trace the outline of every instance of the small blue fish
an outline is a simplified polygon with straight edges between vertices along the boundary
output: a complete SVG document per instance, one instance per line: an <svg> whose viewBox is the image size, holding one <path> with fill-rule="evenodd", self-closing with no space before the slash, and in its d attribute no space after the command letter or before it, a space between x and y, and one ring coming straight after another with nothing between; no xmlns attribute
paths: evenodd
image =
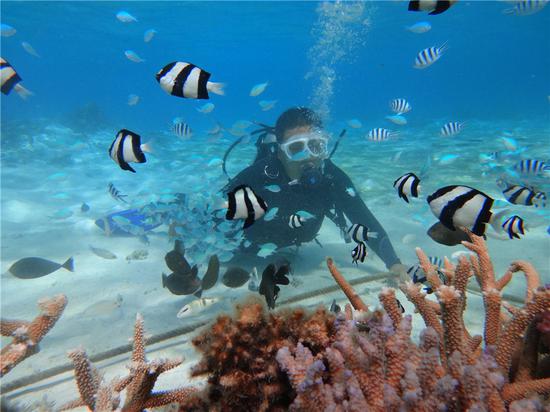
<svg viewBox="0 0 550 412"><path fill-rule="evenodd" d="M157 31L154 29L149 29L144 32L144 42L146 42L147 43L151 41L153 37L157 34Z"/></svg>
<svg viewBox="0 0 550 412"><path fill-rule="evenodd" d="M360 120L356 119L351 119L347 121L347 123L349 127L357 129L362 127L362 124Z"/></svg>
<svg viewBox="0 0 550 412"><path fill-rule="evenodd" d="M418 22L410 26L405 27L405 29L411 32L416 34L420 34L428 32L432 28L430 23L429 22L421 21L423 22Z"/></svg>
<svg viewBox="0 0 550 412"><path fill-rule="evenodd" d="M458 158L461 157L457 154L444 154L439 160L439 164L442 165L448 165L452 163Z"/></svg>
<svg viewBox="0 0 550 412"><path fill-rule="evenodd" d="M280 186L275 184L273 185L264 186L266 187L264 188L271 192L276 193L280 192L281 190Z"/></svg>
<svg viewBox="0 0 550 412"><path fill-rule="evenodd" d="M205 104L196 110L204 114L207 114L213 111L215 107L216 106L212 103L207 103Z"/></svg>
<svg viewBox="0 0 550 412"><path fill-rule="evenodd" d="M274 219L277 214L278 210L278 208L276 207L272 207L264 216L264 220L266 221L270 221Z"/></svg>
<svg viewBox="0 0 550 412"><path fill-rule="evenodd" d="M137 63L145 62L145 60L140 57L137 53L131 50L127 50L124 52L126 57L131 61Z"/></svg>
<svg viewBox="0 0 550 412"><path fill-rule="evenodd" d="M270 255L277 249L277 245L273 243L267 243L262 245L261 246L261 247L257 254L257 256L262 257L266 257Z"/></svg>
<svg viewBox="0 0 550 412"><path fill-rule="evenodd" d="M3 23L1 23L0 26L0 33L2 37L8 37L12 36L16 33L16 29L13 27Z"/></svg>
<svg viewBox="0 0 550 412"><path fill-rule="evenodd" d="M125 11L120 11L116 14L116 18L120 21L124 23L137 22L138 20L133 16L129 13Z"/></svg>

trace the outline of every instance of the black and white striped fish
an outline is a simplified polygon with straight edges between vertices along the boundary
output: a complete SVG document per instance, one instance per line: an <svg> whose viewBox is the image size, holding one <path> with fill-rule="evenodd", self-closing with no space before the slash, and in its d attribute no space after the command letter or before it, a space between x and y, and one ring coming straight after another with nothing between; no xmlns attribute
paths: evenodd
<svg viewBox="0 0 550 412"><path fill-rule="evenodd" d="M440 132L442 136L446 137L450 137L458 134L463 130L464 124L465 123L455 122L448 122L441 128Z"/></svg>
<svg viewBox="0 0 550 412"><path fill-rule="evenodd" d="M527 206L544 207L546 206L546 194L542 192L536 192L532 189L524 186L516 185L509 185L503 190L503 194L508 201L513 204L523 205Z"/></svg>
<svg viewBox="0 0 550 412"><path fill-rule="evenodd" d="M156 75L156 79L159 83L162 89L167 93L177 97L199 99L209 99L209 92L221 95L224 95L224 83L215 83L209 81L211 74L193 64L185 62L172 62L163 67Z"/></svg>
<svg viewBox="0 0 550 412"><path fill-rule="evenodd" d="M33 93L23 87L20 83L22 79L11 65L11 64L4 59L0 57L0 90L2 94L8 95L14 89L18 95L24 99L33 94Z"/></svg>
<svg viewBox="0 0 550 412"><path fill-rule="evenodd" d="M387 141L389 139L395 137L399 133L382 128L375 128L371 130L370 130L368 134L368 140L375 142Z"/></svg>
<svg viewBox="0 0 550 412"><path fill-rule="evenodd" d="M368 228L362 224L356 223L351 225L347 232L356 243L360 243L367 242L369 235L374 238L378 237L376 232L369 232Z"/></svg>
<svg viewBox="0 0 550 412"><path fill-rule="evenodd" d="M402 313L405 313L405 309L399 300L396 297L396 302L398 306Z"/></svg>
<svg viewBox="0 0 550 412"><path fill-rule="evenodd" d="M516 238L520 240L520 235L524 235L524 223L522 218L516 215L514 215L506 220L502 225L502 227L508 235L510 239Z"/></svg>
<svg viewBox="0 0 550 412"><path fill-rule="evenodd" d="M173 133L180 138L185 139L191 138L193 133L192 130L188 124L179 119L174 119L173 123L171 128Z"/></svg>
<svg viewBox="0 0 550 412"><path fill-rule="evenodd" d="M447 49L446 43L438 47L433 46L422 50L417 54L415 61L414 68L419 69L424 69L428 67L440 59L443 54Z"/></svg>
<svg viewBox="0 0 550 412"><path fill-rule="evenodd" d="M408 112L412 109L409 103L406 99L402 98L395 98L397 99L393 99L390 103L390 107L393 112L400 115Z"/></svg>
<svg viewBox="0 0 550 412"><path fill-rule="evenodd" d="M408 196L417 198L420 190L420 180L415 174L411 172L403 175L394 181L393 186L397 191L399 197L406 201L408 203L409 201Z"/></svg>
<svg viewBox="0 0 550 412"><path fill-rule="evenodd" d="M293 228L294 229L302 227L304 223L304 221L299 214L293 214L289 217L289 221L288 223L289 227Z"/></svg>
<svg viewBox="0 0 550 412"><path fill-rule="evenodd" d="M228 196L228 207L225 218L228 220L241 219L245 220L243 228L245 229L252 225L257 220L264 216L267 209L267 205L264 200L255 193L251 187L244 185L240 185L227 194Z"/></svg>
<svg viewBox="0 0 550 412"><path fill-rule="evenodd" d="M428 15L435 15L440 14L444 12L450 8L458 0L449 0L445 1L441 0L413 0L409 1L408 10L417 12L422 11L427 12L429 11Z"/></svg>
<svg viewBox="0 0 550 412"><path fill-rule="evenodd" d="M429 294L433 293L433 289L428 281L425 273L420 266L417 264L410 267L407 272L411 277L413 283L422 283L425 287L422 289ZM440 279L444 283L445 281L445 277L441 270L443 264L443 260L438 257L434 257L430 256L429 261L431 265L436 266L436 271Z"/></svg>
<svg viewBox="0 0 550 412"><path fill-rule="evenodd" d="M454 230L465 227L478 236L483 236L485 232L487 223L493 223L491 220L493 215L491 209L494 201L491 197L476 189L467 186L455 185L440 188L427 197L427 201L433 214L438 218L443 225L449 229Z"/></svg>
<svg viewBox="0 0 550 412"><path fill-rule="evenodd" d="M365 243L361 242L356 245L356 247L352 250L351 254L352 258L352 263L358 264L358 260L362 263L363 263L368 254L367 249Z"/></svg>
<svg viewBox="0 0 550 412"><path fill-rule="evenodd" d="M129 164L129 162L136 163L145 163L146 161L143 151L150 151L150 147L146 144L141 144L141 139L140 135L126 129L121 129L117 134L108 151L109 155L123 170L127 170L134 173L136 172Z"/></svg>
<svg viewBox="0 0 550 412"><path fill-rule="evenodd" d="M503 13L508 15L513 14L522 16L531 15L536 13L540 11L545 7L549 0L523 0L521 1L516 1L513 7L503 10Z"/></svg>
<svg viewBox="0 0 550 412"><path fill-rule="evenodd" d="M524 159L514 165L514 169L519 173L523 175L530 175L532 176L546 174L550 171L550 167L543 161L532 159Z"/></svg>
<svg viewBox="0 0 550 412"><path fill-rule="evenodd" d="M127 195L123 195L118 189L117 190L113 183L109 183L108 190L109 193L115 200L120 201L125 203L129 203L123 198L126 197L127 197Z"/></svg>

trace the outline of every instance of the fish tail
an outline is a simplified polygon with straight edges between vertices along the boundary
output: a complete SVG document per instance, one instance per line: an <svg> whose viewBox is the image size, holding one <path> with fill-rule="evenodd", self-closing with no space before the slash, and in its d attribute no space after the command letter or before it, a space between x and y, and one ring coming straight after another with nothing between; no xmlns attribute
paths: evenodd
<svg viewBox="0 0 550 412"><path fill-rule="evenodd" d="M226 85L225 83L220 83L210 82L211 81L207 82L207 90L215 94L221 95L225 95L225 93L224 89Z"/></svg>
<svg viewBox="0 0 550 412"><path fill-rule="evenodd" d="M154 145L153 145L152 141L150 141L141 145L141 150L148 153L153 154L155 153Z"/></svg>
<svg viewBox="0 0 550 412"><path fill-rule="evenodd" d="M25 100L29 97L34 95L35 94L18 83L14 88L14 89L19 96L24 100Z"/></svg>
<svg viewBox="0 0 550 412"><path fill-rule="evenodd" d="M447 51L449 47L448 45L448 41L445 41L439 48L439 52L442 53L446 52Z"/></svg>
<svg viewBox="0 0 550 412"><path fill-rule="evenodd" d="M74 272L74 262L73 257L71 257L60 267L62 267L71 272Z"/></svg>

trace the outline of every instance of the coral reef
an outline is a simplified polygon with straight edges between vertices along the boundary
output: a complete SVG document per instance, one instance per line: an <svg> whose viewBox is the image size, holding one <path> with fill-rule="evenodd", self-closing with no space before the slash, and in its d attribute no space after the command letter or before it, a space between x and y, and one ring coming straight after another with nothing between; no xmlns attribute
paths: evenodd
<svg viewBox="0 0 550 412"><path fill-rule="evenodd" d="M116 378L112 381L107 383L96 368L92 365L83 349L76 349L68 353L74 364L76 381L80 395L80 399L65 404L58 410L70 410L84 405L93 411L112 411L119 410L120 399L119 395L121 391L126 390L124 404L120 410L124 412L139 412L147 408L153 408L168 405L175 402L184 403L196 390L191 387L159 392L153 392L156 381L160 374L181 365L182 359L170 360L157 360L148 362L145 356L145 344L143 320L139 313L136 318L132 356L129 368L130 374L123 378Z"/></svg>
<svg viewBox="0 0 550 412"><path fill-rule="evenodd" d="M20 320L0 319L0 332L2 336L6 336L13 337L13 341L1 350L0 359L0 376L3 376L13 369L16 365L31 355L36 354L39 350L38 344L51 329L55 324L65 309L67 302L66 296L62 295L58 295L52 298L46 298L42 299L37 303L41 312L33 321L29 322Z"/></svg>
<svg viewBox="0 0 550 412"><path fill-rule="evenodd" d="M550 388L547 375L549 357L542 343L547 333L550 289L540 287L537 272L526 262L514 261L504 276L497 280L483 239L469 233L471 241L463 244L476 253L468 260L462 257L456 266L445 260L445 279L441 280L425 254L417 248L418 259L434 290L437 301L427 299L422 286L408 282L400 287L428 325L421 334L419 343L411 340L412 316L402 314L393 288L383 288L378 297L383 309L371 311L338 270L331 258L326 259L329 270L351 303L337 319L322 308L309 315L301 309L289 310L266 314L263 305L255 302L239 305L234 318L223 315L209 328L194 339L193 343L204 356L193 372L194 376L208 375L208 384L202 393L194 398L194 407L182 403L180 410L260 411L273 410L392 411L487 410L496 411L543 410L543 405L537 394L548 395ZM474 276L481 286L486 310L484 336L471 336L465 326L466 288L469 278ZM501 301L501 291L520 270L528 280L524 307L518 308ZM511 315L505 315L501 307L506 308Z"/></svg>
<svg viewBox="0 0 550 412"><path fill-rule="evenodd" d="M193 376L208 375L208 384L204 392L203 410L215 410L262 411L287 410L294 396L286 376L279 368L275 357L278 350L283 347L294 347L300 342L315 353L322 350L329 345L334 334L334 315L321 308L313 313L306 313L303 309L283 310L276 313L268 313L263 303L255 299L245 304L237 305L234 319L227 315L220 316L214 324L194 339L193 344L202 355L202 359L192 372ZM190 409L182 407L181 411Z"/></svg>
<svg viewBox="0 0 550 412"><path fill-rule="evenodd" d="M488 410L495 411L516 410L542 410L542 403L537 398L527 399L535 393L548 395L550 391L550 379L539 377L543 369L548 369L548 356L541 356L534 340L546 324L542 318L550 306L550 290L539 286L538 276L532 265L522 261L513 262L504 276L497 280L483 239L470 233L471 242L462 242L466 247L476 253L469 260L462 257L456 267L445 261L445 284L441 281L424 253L417 248L419 261L435 291L439 302L429 301L420 286L409 282L401 287L423 318L428 327L422 333L419 345L411 341L411 317L402 315L398 307L394 289L384 288L378 296L386 312L364 313L352 320L339 317L336 323L336 340L321 353L312 353L305 344L278 350L277 359L282 369L286 371L297 396L289 409L297 411L324 410L361 411L387 411ZM466 306L466 285L470 276L475 276L481 287L486 310L484 337L470 335L464 325L463 313ZM528 281L524 308L517 308L501 302L501 291L517 271L522 271ZM365 306L338 271L331 259L327 259L327 265L348 297L353 297L354 308ZM500 307L505 306L512 316L505 316Z"/></svg>

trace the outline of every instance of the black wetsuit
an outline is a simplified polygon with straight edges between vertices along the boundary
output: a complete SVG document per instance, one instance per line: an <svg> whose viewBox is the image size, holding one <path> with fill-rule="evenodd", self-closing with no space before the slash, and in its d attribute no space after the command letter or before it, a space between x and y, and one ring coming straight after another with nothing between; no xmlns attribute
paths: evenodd
<svg viewBox="0 0 550 412"><path fill-rule="evenodd" d="M243 170L228 183L223 191L227 192L240 185L249 185L256 194L265 200L269 209L278 208L275 218L269 221L261 219L245 230L245 236L254 245L248 249L257 250L257 246L266 243L273 243L280 247L296 245L314 240L317 235L325 217L329 217L339 223L340 228L345 230L346 224L342 212L351 223L360 223L368 227L369 231L378 233L377 238L369 238L367 245L381 258L388 268L400 262L384 229L362 200L347 174L329 160L325 161L323 174L315 185L295 184L289 186L289 179L281 162L274 154L255 161L255 163ZM315 217L304 222L302 227L294 228L289 226L289 217L299 211L307 211ZM266 186L277 185L281 188L279 192L269 191Z"/></svg>

